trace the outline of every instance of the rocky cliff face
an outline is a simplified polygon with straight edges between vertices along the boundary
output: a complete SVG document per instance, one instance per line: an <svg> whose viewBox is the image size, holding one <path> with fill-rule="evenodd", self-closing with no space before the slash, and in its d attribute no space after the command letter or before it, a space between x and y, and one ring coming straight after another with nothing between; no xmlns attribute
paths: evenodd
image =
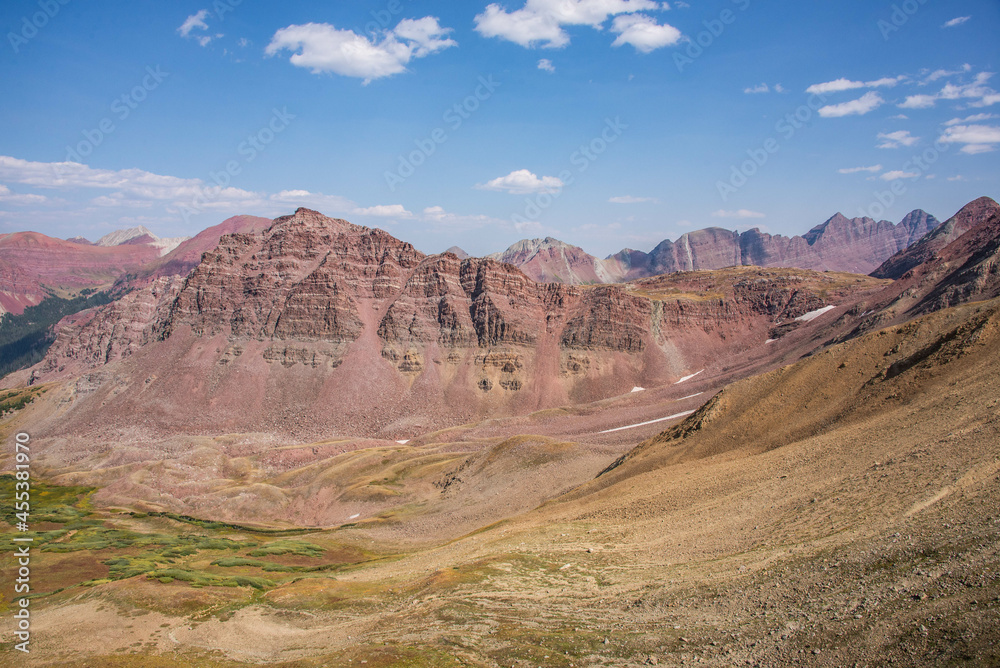
<svg viewBox="0 0 1000 668"><path fill-rule="evenodd" d="M119 428L137 415L166 432L218 428L405 437L409 432L490 415L509 415L627 393L632 387L661 384L700 369L693 366L763 343L775 322L842 298L823 275L789 277L750 269L716 280L717 299L679 282L585 287L533 281L517 268L486 257L462 259L450 253L428 257L383 231L361 227L300 208L294 215L278 218L263 233L227 235L185 279L163 278L115 303L68 320L45 360L33 370L33 382L72 377L77 398L65 428Z"/></svg>
<svg viewBox="0 0 1000 668"><path fill-rule="evenodd" d="M899 277L872 301L869 312L849 335L854 336L944 308L972 301L982 301L1000 296L1000 204L987 197L982 197L963 207L957 214L912 247L889 259L875 274Z"/></svg>
<svg viewBox="0 0 1000 668"><path fill-rule="evenodd" d="M587 254L580 248L552 239L521 241L494 257L517 266L535 280L581 284L597 282L616 282L681 271L713 270L734 266L785 267L868 274L884 261L917 241L938 225L938 220L926 213L917 209L897 224L865 218L848 219L839 213L801 236L788 237L764 233L755 228L742 233L716 228L709 228L684 234L675 241L665 240L648 253L626 249L602 261Z"/></svg>

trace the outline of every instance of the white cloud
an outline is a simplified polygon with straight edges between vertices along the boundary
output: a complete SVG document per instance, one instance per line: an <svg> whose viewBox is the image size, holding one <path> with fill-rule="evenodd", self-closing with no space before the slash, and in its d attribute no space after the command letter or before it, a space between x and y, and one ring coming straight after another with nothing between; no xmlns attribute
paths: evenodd
<svg viewBox="0 0 1000 668"><path fill-rule="evenodd" d="M46 202L48 198L44 196L32 194L20 194L11 192L7 186L0 185L0 203L7 204L24 205L41 204Z"/></svg>
<svg viewBox="0 0 1000 668"><path fill-rule="evenodd" d="M919 177L921 173L915 172L907 172L898 170L887 172L881 175L881 180L890 181L907 178L914 179Z"/></svg>
<svg viewBox="0 0 1000 668"><path fill-rule="evenodd" d="M746 94L761 94L771 92L769 87L766 83L762 83L755 86L745 88L743 92Z"/></svg>
<svg viewBox="0 0 1000 668"><path fill-rule="evenodd" d="M547 59L540 59L537 66L539 70L546 71L550 73L555 73L556 69L551 60Z"/></svg>
<svg viewBox="0 0 1000 668"><path fill-rule="evenodd" d="M985 107L1000 103L1000 94L986 84L994 74L990 72L981 72L975 76L971 83L958 84L948 83L936 94L921 94L909 96L898 106L902 108L929 108L934 106L938 100L972 100L967 105L973 107ZM964 73L965 72L949 72L942 70L938 70L927 77L926 82L931 82L941 77Z"/></svg>
<svg viewBox="0 0 1000 668"><path fill-rule="evenodd" d="M559 178L550 176L539 177L526 169L514 171L507 175L489 181L485 184L477 185L477 189L507 192L511 194L527 194L541 192L552 192L560 190L564 184Z"/></svg>
<svg viewBox="0 0 1000 668"><path fill-rule="evenodd" d="M876 147L882 149L892 149L911 146L917 143L920 138L912 136L909 131L903 130L890 133L878 133L877 138L880 142Z"/></svg>
<svg viewBox="0 0 1000 668"><path fill-rule="evenodd" d="M953 182L961 181L965 181L967 179L962 175L956 175L947 178L948 181Z"/></svg>
<svg viewBox="0 0 1000 668"><path fill-rule="evenodd" d="M977 154L995 150L995 145L1000 143L1000 127L981 125L953 125L946 128L939 141L945 143L958 143L965 144L961 150L965 154Z"/></svg>
<svg viewBox="0 0 1000 668"><path fill-rule="evenodd" d="M963 119L958 118L954 118L944 123L945 126L951 126L966 123L974 123L993 119L998 117L996 115L987 113L982 113L969 116Z"/></svg>
<svg viewBox="0 0 1000 668"><path fill-rule="evenodd" d="M494 37L504 39L528 48L539 46L546 48L559 48L570 44L570 38L562 26L585 25L599 29L609 17L641 11L661 9L659 3L652 0L528 0L521 9L509 12L499 4L491 4L480 14L475 17L476 31L485 37ZM627 40L623 43L636 44Z"/></svg>
<svg viewBox="0 0 1000 668"><path fill-rule="evenodd" d="M189 16L176 31L183 37L188 37L193 29L208 30L208 25L205 19L209 14L208 10L203 9L193 15Z"/></svg>
<svg viewBox="0 0 1000 668"><path fill-rule="evenodd" d="M360 78L368 85L372 80L404 72L409 61L458 45L455 41L445 36L452 30L441 27L434 16L415 20L405 19L375 42L350 30L340 30L329 24L310 23L302 25L290 25L277 31L264 51L269 57L285 50L293 52L289 60L295 66L309 68L314 74L333 73L344 76Z"/></svg>
<svg viewBox="0 0 1000 668"><path fill-rule="evenodd" d="M878 165L862 167L844 168L837 170L841 174L851 174L863 172L876 173L882 170L882 165L878 163Z"/></svg>
<svg viewBox="0 0 1000 668"><path fill-rule="evenodd" d="M615 17L612 23L611 31L619 34L611 46L618 47L628 44L632 46L642 53L649 53L657 49L673 45L681 40L681 32L672 26L666 24L660 25L653 18L640 14L629 14Z"/></svg>
<svg viewBox="0 0 1000 668"><path fill-rule="evenodd" d="M358 215L379 217L392 218L409 218L413 216L412 212L406 210L404 205L380 205L364 208L357 208L352 211L353 214Z"/></svg>
<svg viewBox="0 0 1000 668"><path fill-rule="evenodd" d="M905 78L903 77L887 77L867 82L858 81L854 81L844 78L824 83L812 85L806 89L806 93L823 95L850 90L865 88L888 87L894 86Z"/></svg>
<svg viewBox="0 0 1000 668"><path fill-rule="evenodd" d="M925 78L921 83L923 85L931 83L945 77L959 75L970 72L973 67L967 63L957 70L951 71L944 69L939 69L927 74ZM924 70L922 74L926 73L928 70Z"/></svg>
<svg viewBox="0 0 1000 668"><path fill-rule="evenodd" d="M307 206L331 212L349 213L356 208L353 203L343 197L323 195L302 190L287 190L274 194L244 190L233 187L219 188L200 179L189 179L157 174L138 169L109 170L92 168L86 165L69 162L51 163L33 162L7 156L0 156L0 181L62 191L75 191L93 189L113 192L92 198L89 204L103 209L118 208L147 208L158 204L170 212L178 213L183 206L196 211L229 211L235 213L254 211L260 214L279 213L291 206Z"/></svg>
<svg viewBox="0 0 1000 668"><path fill-rule="evenodd" d="M920 109L933 107L938 96L933 95L919 94L915 95L907 96L904 101L898 105L900 108L911 109Z"/></svg>
<svg viewBox="0 0 1000 668"><path fill-rule="evenodd" d="M858 99L843 103L825 106L819 109L819 116L827 118L842 117L850 115L863 115L872 111L882 105L884 101L878 93L874 92L870 92Z"/></svg>
<svg viewBox="0 0 1000 668"><path fill-rule="evenodd" d="M749 219L764 218L766 214L745 209L740 209L735 211L721 210L716 211L711 214L714 217L726 218Z"/></svg>
<svg viewBox="0 0 1000 668"><path fill-rule="evenodd" d="M659 201L657 198L649 197L619 196L609 198L609 203L624 204L649 203L658 203Z"/></svg>
<svg viewBox="0 0 1000 668"><path fill-rule="evenodd" d="M960 25L970 20L972 16L964 16L960 17L957 17L946 22L942 26L942 28L946 28L955 27Z"/></svg>

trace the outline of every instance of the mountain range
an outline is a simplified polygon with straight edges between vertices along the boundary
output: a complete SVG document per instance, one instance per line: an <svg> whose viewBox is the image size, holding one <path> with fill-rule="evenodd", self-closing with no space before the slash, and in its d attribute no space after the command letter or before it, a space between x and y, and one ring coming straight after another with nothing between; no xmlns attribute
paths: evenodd
<svg viewBox="0 0 1000 668"><path fill-rule="evenodd" d="M667 273L616 284L541 283L497 259L424 254L392 235L303 209L271 221L226 221L239 232L201 238L206 249L190 272L135 275L115 301L64 317L42 362L0 379L0 428L30 435L33 521L29 532L0 531L0 542L13 550L12 536L32 539L32 587L32 649L70 664L174 663L179 644L191 664L430 665L879 665L996 664L997 580L1000 333L1000 205L984 196L882 263L875 276L825 270L746 266ZM15 477L3 475L0 484L13 493Z"/></svg>
<svg viewBox="0 0 1000 668"><path fill-rule="evenodd" d="M710 270L734 266L788 267L867 274L879 267L884 261L913 244L939 225L939 221L924 211L914 210L897 224L865 218L848 219L839 213L800 236L788 237L768 234L754 228L741 233L714 227L683 234L675 241L665 240L648 253L627 248L602 260L588 254L580 248L552 238L523 240L490 257L515 265L535 280L577 284L617 282L679 271Z"/></svg>

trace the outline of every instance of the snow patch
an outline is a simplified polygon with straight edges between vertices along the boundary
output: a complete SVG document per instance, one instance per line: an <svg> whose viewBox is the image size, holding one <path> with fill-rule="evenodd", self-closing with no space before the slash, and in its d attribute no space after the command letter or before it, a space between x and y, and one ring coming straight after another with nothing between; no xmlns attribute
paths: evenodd
<svg viewBox="0 0 1000 668"><path fill-rule="evenodd" d="M833 304L810 312L798 317L794 320L804 322L809 322L830 311L836 308Z"/></svg>
<svg viewBox="0 0 1000 668"><path fill-rule="evenodd" d="M360 513L352 515L348 519L352 520L360 517Z"/></svg>
<svg viewBox="0 0 1000 668"><path fill-rule="evenodd" d="M694 413L695 411L691 410L669 416L632 425L601 431L600 433L610 433L634 428L656 423L687 416Z"/></svg>
<svg viewBox="0 0 1000 668"><path fill-rule="evenodd" d="M645 390L645 388L637 386L631 390L631 393L635 393L640 392Z"/></svg>
<svg viewBox="0 0 1000 668"><path fill-rule="evenodd" d="M680 384L695 377L704 372L704 369L688 376L683 377L673 384Z"/></svg>
<svg viewBox="0 0 1000 668"><path fill-rule="evenodd" d="M681 401L699 396L703 394L704 394L704 392L701 392L684 397L683 397L675 401Z"/></svg>
<svg viewBox="0 0 1000 668"><path fill-rule="evenodd" d="M397 440L396 443L399 444L404 445L408 443L409 443L409 439L405 439L407 440Z"/></svg>

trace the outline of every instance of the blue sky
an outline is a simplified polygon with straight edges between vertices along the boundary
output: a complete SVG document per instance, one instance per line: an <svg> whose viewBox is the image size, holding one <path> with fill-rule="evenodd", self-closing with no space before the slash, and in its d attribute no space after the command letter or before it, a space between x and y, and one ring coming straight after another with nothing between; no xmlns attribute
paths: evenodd
<svg viewBox="0 0 1000 668"><path fill-rule="evenodd" d="M64 238L81 234L93 240L114 229L142 224L161 237L192 235L239 212L274 217L305 206L364 225L381 227L431 253L456 244L475 254L493 253L522 238L553 235L603 257L624 247L648 250L658 242L701 227L760 228L780 234L799 234L837 212L896 220L917 207L944 219L976 196L1000 196L1000 4L993 0L820 0L776 3L759 0L508 0L504 3L401 0L272 3L259 0L84 2L80 0L7 0L1 7L0 233L29 229Z"/></svg>

